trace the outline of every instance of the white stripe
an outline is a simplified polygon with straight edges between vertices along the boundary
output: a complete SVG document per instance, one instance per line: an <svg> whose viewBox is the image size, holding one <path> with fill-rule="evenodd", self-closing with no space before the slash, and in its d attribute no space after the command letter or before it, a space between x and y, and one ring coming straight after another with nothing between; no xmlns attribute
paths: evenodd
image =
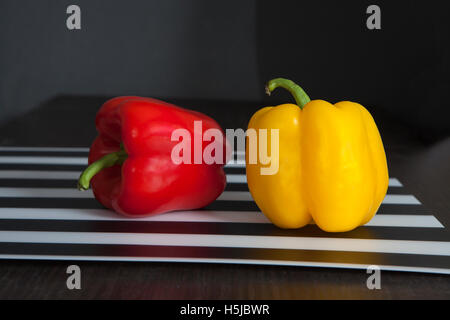
<svg viewBox="0 0 450 320"><path fill-rule="evenodd" d="M208 211L204 210L186 211L180 211L140 218L131 219L105 209L57 209L51 208L47 209L39 208L0 208L0 219L22 219L51 220L78 220L101 221L154 221L177 222L216 222L245 223L255 223L270 224L271 222L260 212L230 211ZM432 215L375 215L371 221L365 226L402 227L443 228L445 227Z"/></svg>
<svg viewBox="0 0 450 320"><path fill-rule="evenodd" d="M389 186L392 187L403 187L403 184L396 178L389 178Z"/></svg>
<svg viewBox="0 0 450 320"><path fill-rule="evenodd" d="M402 204L415 205L419 205L422 203L413 195L401 195L393 194L389 194L387 195L386 195L383 201L383 204Z"/></svg>
<svg viewBox="0 0 450 320"><path fill-rule="evenodd" d="M232 168L245 168L245 160L241 159L236 159L238 160L230 160L225 166L225 167Z"/></svg>
<svg viewBox="0 0 450 320"><path fill-rule="evenodd" d="M236 174L232 174L234 175L227 175L227 182L234 183L247 183L247 179L246 175L242 174L243 175ZM403 187L403 186L400 181L396 178L389 178L389 187Z"/></svg>
<svg viewBox="0 0 450 320"><path fill-rule="evenodd" d="M44 164L77 165L87 165L88 161L87 157L42 157L20 156L0 156L0 164L36 164L40 165Z"/></svg>
<svg viewBox="0 0 450 320"><path fill-rule="evenodd" d="M80 191L75 188L16 188L2 187L0 190L0 197L7 197L30 198L92 198L94 197L91 189L86 191Z"/></svg>
<svg viewBox="0 0 450 320"><path fill-rule="evenodd" d="M247 182L247 178L245 174L227 174L227 183L239 183L246 184Z"/></svg>
<svg viewBox="0 0 450 320"><path fill-rule="evenodd" d="M431 215L389 215L383 214L385 215L376 215L364 226L374 226L397 227L415 227L438 228L445 228L438 220L435 216Z"/></svg>
<svg viewBox="0 0 450 320"><path fill-rule="evenodd" d="M89 147L26 147L6 146L0 146L0 151L23 152L89 152ZM237 154L239 156L245 156L245 151L243 151L237 150L239 151L234 151L233 154Z"/></svg>
<svg viewBox="0 0 450 320"><path fill-rule="evenodd" d="M180 246L207 247L261 248L270 249L311 250L343 251L350 252L371 252L428 255L450 256L450 242L436 241L429 241L362 239L330 238L299 237L265 236L225 235L174 234L166 233L151 234L143 233L111 233L89 232L50 232L28 231L0 231L0 242L37 243L97 244L137 245Z"/></svg>
<svg viewBox="0 0 450 320"><path fill-rule="evenodd" d="M80 176L81 172L77 171L49 171L15 170L0 170L0 179L33 179L56 180L78 180Z"/></svg>
<svg viewBox="0 0 450 320"><path fill-rule="evenodd" d="M253 201L253 199L250 193L251 192L243 191L225 191L215 200L230 201Z"/></svg>
<svg viewBox="0 0 450 320"><path fill-rule="evenodd" d="M80 191L74 188L24 188L0 187L0 198L8 197L27 198L92 198L94 197L91 189L86 191ZM229 201L253 201L250 192L244 191L224 191L216 200ZM384 204L409 204L416 205L421 203L412 195L396 195L388 194L383 201Z"/></svg>
<svg viewBox="0 0 450 320"><path fill-rule="evenodd" d="M324 262L296 261L256 259L238 259L226 258L222 259L208 258L182 258L160 257L141 257L113 256L90 256L52 255L26 255L0 254L0 259L42 260L58 260L81 261L119 261L142 262L163 262L196 263L214 263L237 264L273 265L280 266L322 267L331 268L341 268L360 269L367 270L370 265L364 264L338 263ZM441 274L450 274L450 269L438 268L401 266L389 265L378 265L382 271L395 271L418 272Z"/></svg>
<svg viewBox="0 0 450 320"><path fill-rule="evenodd" d="M56 180L78 180L81 173L80 171L46 171L24 170L0 170L0 179L33 179ZM242 174L227 174L227 183L246 183L246 175Z"/></svg>
<svg viewBox="0 0 450 320"><path fill-rule="evenodd" d="M22 152L89 152L89 148L85 147L14 147L0 146L0 151Z"/></svg>

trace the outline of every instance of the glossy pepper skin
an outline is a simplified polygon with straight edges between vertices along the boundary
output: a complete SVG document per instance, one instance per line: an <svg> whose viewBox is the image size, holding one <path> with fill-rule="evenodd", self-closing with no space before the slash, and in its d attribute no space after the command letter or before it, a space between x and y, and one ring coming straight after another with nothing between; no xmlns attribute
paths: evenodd
<svg viewBox="0 0 450 320"><path fill-rule="evenodd" d="M215 200L224 191L226 179L222 164L194 164L193 154L191 164L175 164L171 158L172 149L179 141L170 141L173 130L182 128L189 131L193 141L194 133L194 121L202 121L202 131L213 128L222 130L214 120L201 113L181 108L155 99L139 97L115 97L103 104L96 117L96 126L98 135L91 147L89 155L89 166L80 177L79 189L88 189L90 181L96 199L106 207L127 216L138 217L171 211L193 209L205 206Z"/></svg>
<svg viewBox="0 0 450 320"><path fill-rule="evenodd" d="M297 104L285 104L274 107L265 107L256 112L250 120L248 127L256 129L279 129L279 169L276 175L260 175L261 163L252 164L248 163L248 143L246 165L248 186L255 201L263 213L276 225L282 228L299 228L313 221L324 231L333 232L342 232L349 231L370 221L376 213L386 194L389 180L386 157L380 134L370 113L360 104L347 101L331 104L322 100L310 100L304 91L290 80L280 78L269 81L266 89L268 94L278 87L283 87L293 94Z"/></svg>

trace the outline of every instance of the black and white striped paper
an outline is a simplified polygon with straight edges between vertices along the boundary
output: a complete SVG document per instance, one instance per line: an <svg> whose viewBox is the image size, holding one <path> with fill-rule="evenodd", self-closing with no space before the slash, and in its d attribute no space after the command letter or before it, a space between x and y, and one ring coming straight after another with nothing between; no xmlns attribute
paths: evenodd
<svg viewBox="0 0 450 320"><path fill-rule="evenodd" d="M76 188L76 181L87 162L88 148L54 148L0 147L0 258L11 259L109 260L116 261L157 261L235 263L354 268L365 268L370 265L378 265L381 269L442 273L450 273L450 236L448 231L420 202L414 195L408 193L400 181L395 178L390 178L388 193L378 213L367 225L346 233L324 233L313 224L297 230L283 230L271 225L252 200L246 183L245 168L241 153L237 155L237 161L226 166L228 184L226 190L214 203L201 210L176 212L138 219L128 219L103 208L93 197L92 192L79 192Z"/></svg>

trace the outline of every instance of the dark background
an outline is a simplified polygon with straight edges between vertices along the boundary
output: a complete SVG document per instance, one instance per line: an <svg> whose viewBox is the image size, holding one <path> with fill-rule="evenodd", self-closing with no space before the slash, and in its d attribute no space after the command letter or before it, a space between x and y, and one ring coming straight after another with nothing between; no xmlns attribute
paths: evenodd
<svg viewBox="0 0 450 320"><path fill-rule="evenodd" d="M245 127L252 114L261 107L294 100L281 90L271 97L264 96L264 83L271 78L281 76L293 79L304 87L311 97L330 101L351 100L362 103L374 116L383 138L390 170L448 229L450 225L450 130L449 126L450 76L450 1L394 1L336 0L320 1L208 0L104 0L0 0L0 146L88 146L95 136L94 116L105 99L119 95L138 95L155 97L212 115L224 128ZM86 298L267 299L329 298L334 299L448 298L450 294L449 276L416 273L383 271L382 290L369 291L365 285L367 273L355 270L224 264L82 262L84 291L68 291L65 286L67 262L6 260L0 263L0 296L4 298ZM72 4L81 6L81 30L70 31L66 27L66 7ZM371 3L381 6L382 30L368 30L366 9Z"/></svg>
<svg viewBox="0 0 450 320"><path fill-rule="evenodd" d="M0 5L0 125L32 109L67 96L98 97L98 101L117 95L143 95L174 101L191 99L208 101L209 108L226 108L227 102L242 102L241 110L246 116L255 110L245 110L250 102L263 105L277 103L291 98L280 91L275 97L264 98L263 84L271 78L281 76L290 78L302 85L312 98L320 98L333 102L348 100L360 102L375 115L386 114L400 124L406 125L426 142L449 134L450 68L450 38L449 5L442 1L299 1L275 1L141 0L119 1L79 0L63 1L1 0ZM366 7L374 3L381 7L381 30L367 30L366 25ZM81 30L68 30L66 26L66 7L75 3L81 7Z"/></svg>

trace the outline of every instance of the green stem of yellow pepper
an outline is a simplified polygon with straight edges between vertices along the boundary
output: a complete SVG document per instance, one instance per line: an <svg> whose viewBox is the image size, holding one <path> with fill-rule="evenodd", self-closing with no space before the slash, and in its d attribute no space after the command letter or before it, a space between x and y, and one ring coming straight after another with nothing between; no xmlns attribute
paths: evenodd
<svg viewBox="0 0 450 320"><path fill-rule="evenodd" d="M266 92L269 96L274 89L278 88L276 87L281 87L289 91L293 96L298 106L302 109L311 100L302 88L290 80L282 78L277 78L269 81L266 86Z"/></svg>

